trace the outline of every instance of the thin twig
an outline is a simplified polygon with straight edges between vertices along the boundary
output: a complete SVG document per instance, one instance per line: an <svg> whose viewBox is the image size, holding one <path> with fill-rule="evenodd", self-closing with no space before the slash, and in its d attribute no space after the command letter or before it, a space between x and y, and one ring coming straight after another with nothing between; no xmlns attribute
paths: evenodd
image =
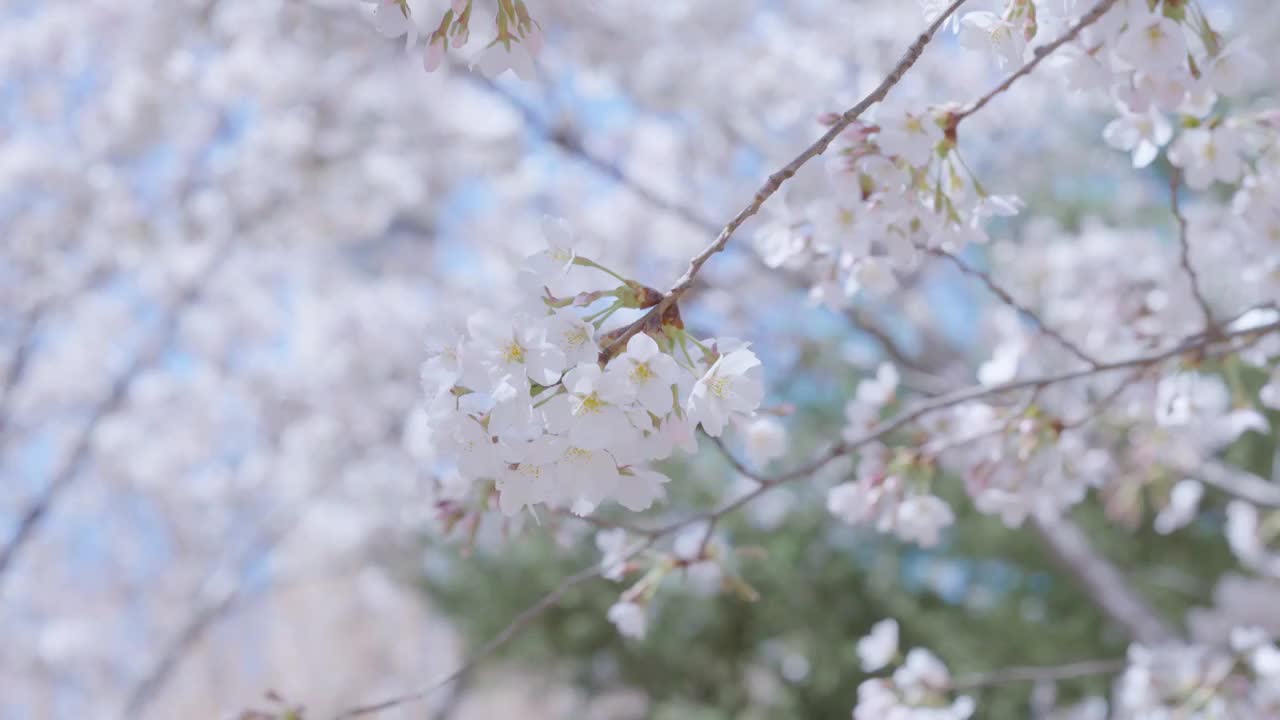
<svg viewBox="0 0 1280 720"><path fill-rule="evenodd" d="M14 347L14 351L7 366L4 378L0 385L0 451L15 429L11 416L12 404L30 366L31 355L35 351L40 324L64 304L84 294L96 290L109 277L107 267L98 267L88 273L84 282L70 291L41 299L30 307L23 317Z"/></svg>
<svg viewBox="0 0 1280 720"><path fill-rule="evenodd" d="M333 720L341 720L373 714L408 703L423 700L439 689L456 681L468 674L483 660L520 633L545 612L556 605L571 589L601 575L604 569L601 563L596 563L562 580L558 586L516 616L506 627L467 658L465 662L443 677L422 688L368 704L351 707L338 714ZM624 560L635 556L650 547L655 542L652 538L635 546L622 556Z"/></svg>
<svg viewBox="0 0 1280 720"><path fill-rule="evenodd" d="M966 108L952 116L952 122L957 124L986 106L994 98L1007 90L1021 78L1031 73L1043 60L1065 44L1073 40L1086 28L1095 23L1116 4L1117 0L1101 0L1065 33L1050 43L1034 48L1034 57L990 91Z"/></svg>
<svg viewBox="0 0 1280 720"><path fill-rule="evenodd" d="M1028 318L1036 325L1040 333L1051 338L1073 355L1093 367L1098 367L1100 363L1067 338L1044 322L1035 311L1018 301L1006 290L997 283L989 274L969 265L956 255L937 248L927 250L932 254L948 260L961 272L980 281L987 289L1004 303Z"/></svg>
<svg viewBox="0 0 1280 720"><path fill-rule="evenodd" d="M1120 382L1114 389L1095 402L1087 413L1083 413L1080 417L1073 420L1063 421L1062 426L1064 430L1078 427L1093 420L1120 398L1132 385L1150 370L1150 366L1140 367L1128 377Z"/></svg>
<svg viewBox="0 0 1280 720"><path fill-rule="evenodd" d="M18 331L13 353L6 368L4 379L0 384L0 441L10 433L9 416L9 408L16 390L26 372L31 353L34 349L38 326L48 308L47 302L38 302L24 316L21 327Z"/></svg>
<svg viewBox="0 0 1280 720"><path fill-rule="evenodd" d="M948 688L954 690L964 690L1024 683L1053 682L1115 673L1124 669L1127 663L1123 658L1080 661L1056 666L1017 666L985 672L972 673L958 677Z"/></svg>
<svg viewBox="0 0 1280 720"><path fill-rule="evenodd" d="M1188 234L1188 223L1180 208L1178 189L1181 177L1180 171L1176 168L1171 168L1169 184L1170 194L1170 206L1178 228L1178 239L1180 247L1180 264L1189 280L1192 294L1204 317L1206 325L1206 332L1213 333L1217 328L1211 308L1203 292L1199 277L1191 262L1190 255L1190 246Z"/></svg>

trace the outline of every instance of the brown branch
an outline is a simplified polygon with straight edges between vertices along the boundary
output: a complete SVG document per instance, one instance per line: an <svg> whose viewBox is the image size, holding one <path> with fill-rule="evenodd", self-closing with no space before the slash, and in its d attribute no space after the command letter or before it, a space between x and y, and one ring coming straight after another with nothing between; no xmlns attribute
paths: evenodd
<svg viewBox="0 0 1280 720"><path fill-rule="evenodd" d="M1181 178L1181 172L1176 168L1171 168L1169 184L1171 210L1177 224L1180 249L1180 264L1189 280L1192 294L1204 317L1206 325L1206 332L1213 333L1217 328L1211 308L1203 292L1199 277L1191 262L1190 255L1190 245L1188 235L1188 223L1180 208L1178 189Z"/></svg>
<svg viewBox="0 0 1280 720"><path fill-rule="evenodd" d="M714 255L724 250L736 230L748 219L757 213L766 201L773 195L808 162L823 153L840 134L874 104L882 100L918 60L935 34L966 0L954 0L914 42L891 71L875 89L855 105L842 113L822 136L782 168L768 177L767 181L754 195L752 201L724 226L714 241L690 260L687 270L670 288L661 301L644 316L630 325L604 349L601 356L608 358L619 348L624 347L630 338L659 319L692 287L694 279L705 263Z"/></svg>
<svg viewBox="0 0 1280 720"><path fill-rule="evenodd" d="M948 260L962 273L978 280L994 295L1007 305L1028 318L1036 325L1040 333L1052 339L1077 358L1094 367L1099 367L1099 362L1086 353L1074 343L1045 323L1035 311L1017 301L1011 294L997 283L990 275L969 265L957 256L940 249L934 248L928 250L931 254Z"/></svg>
<svg viewBox="0 0 1280 720"><path fill-rule="evenodd" d="M951 121L953 127L986 106L992 99L1006 91L1021 78L1031 73L1043 60L1065 44L1073 40L1087 27L1096 23L1118 0L1101 0L1091 9L1073 26L1062 35L1050 43L1035 48L1033 59L1025 64L986 94L981 97L967 108L954 114Z"/></svg>
<svg viewBox="0 0 1280 720"><path fill-rule="evenodd" d="M627 173L616 164L589 150L570 128L549 126L530 105L501 85L481 74L467 71L463 64L453 65L466 79L507 104L524 118L526 126L534 130L560 150L587 167L617 183L650 206L678 219L699 232L716 233L720 228L715 222L692 207L665 198ZM938 394L945 382L920 360L904 349L891 334L864 311L850 308L844 314L850 324L873 339L881 348L887 357L893 360L904 373L909 373L911 382L927 394ZM782 272L781 276L799 288L801 280L798 273ZM751 256L760 266L765 267L757 254Z"/></svg>

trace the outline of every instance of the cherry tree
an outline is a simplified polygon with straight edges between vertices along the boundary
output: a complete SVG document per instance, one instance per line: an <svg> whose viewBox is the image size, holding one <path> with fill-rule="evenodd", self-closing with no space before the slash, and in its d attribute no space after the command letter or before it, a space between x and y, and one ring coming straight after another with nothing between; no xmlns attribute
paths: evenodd
<svg viewBox="0 0 1280 720"><path fill-rule="evenodd" d="M509 0L136 3L101 0L80 7L5 6L5 86L17 98L0 156L4 227L0 463L6 478L0 588L9 643L0 664L20 682L18 713L141 716L195 694L173 679L250 601L313 575L358 577L353 624L377 623L391 590L370 559L430 527L467 545L498 547L553 528L600 551L599 561L564 580L472 655L426 679L419 659L376 673L374 661L288 658L317 674L346 673L350 686L310 686L248 716L295 717L290 701L356 718L434 701L580 584L618 583L607 619L628 639L665 632L653 609L682 578L767 604L746 581L751 558L722 527L727 519L802 487L839 523L926 548L946 542L961 500L1012 529L1030 526L1131 644L1126 657L955 676L930 648L901 646L899 622L888 617L862 638L830 638L855 648L863 671L853 718L981 718L973 690L990 684L1113 675L1112 695L1053 710L1058 718L1267 717L1280 711L1280 626L1224 608L1214 622L1170 623L1091 543L1069 513L1095 503L1115 525L1172 535L1212 512L1246 582L1277 588L1280 486L1233 460L1241 441L1274 434L1268 412L1280 409L1276 115L1268 76L1271 4L1185 0L972 0L864 3L580 3ZM801 296L793 312L843 316L877 351L844 406L844 422L811 439L789 431L799 418L772 391L805 327L760 322L777 298ZM709 507L675 507L670 462L720 452L741 480ZM935 289L959 283L980 294L966 338L954 338L955 310ZM1101 191L1103 212L1070 218L1060 210ZM1241 594L1223 580L1222 607Z"/></svg>

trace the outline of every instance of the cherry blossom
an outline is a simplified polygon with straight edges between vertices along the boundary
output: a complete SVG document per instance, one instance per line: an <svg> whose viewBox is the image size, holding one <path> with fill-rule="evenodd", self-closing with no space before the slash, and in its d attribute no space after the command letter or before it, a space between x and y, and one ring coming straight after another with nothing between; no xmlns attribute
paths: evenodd
<svg viewBox="0 0 1280 720"><path fill-rule="evenodd" d="M898 651L898 623L890 617L875 624L868 635L860 639L857 644L857 650L864 671L871 672L877 671L890 663Z"/></svg>
<svg viewBox="0 0 1280 720"><path fill-rule="evenodd" d="M672 409L674 398L673 388L680 379L680 369L673 357L661 352L656 342L646 334L637 334L628 342L626 351L613 361L608 369L629 386L629 390L644 409L659 417L667 415Z"/></svg>
<svg viewBox="0 0 1280 720"><path fill-rule="evenodd" d="M636 639L640 639L645 636L647 629L647 616L644 607L633 602L619 602L610 607L608 614L608 618L618 629L623 636Z"/></svg>
<svg viewBox="0 0 1280 720"><path fill-rule="evenodd" d="M1108 124L1104 130L1103 136L1108 144L1117 149L1133 153L1133 168L1144 168L1154 160L1163 146L1167 144L1172 137L1172 127L1162 113L1153 106L1147 113L1125 113Z"/></svg>
<svg viewBox="0 0 1280 720"><path fill-rule="evenodd" d="M764 467L770 462L783 456L788 448L786 427L776 417L762 416L748 423L744 431L745 454L750 462L757 467Z"/></svg>
<svg viewBox="0 0 1280 720"><path fill-rule="evenodd" d="M1156 13L1145 14L1140 9L1129 18L1128 27L1120 36L1116 45L1116 52L1123 59L1137 68L1156 75L1182 65L1186 60L1187 46L1182 29L1175 21Z"/></svg>
<svg viewBox="0 0 1280 720"><path fill-rule="evenodd" d="M1169 160L1184 171L1188 186L1195 189L1206 189L1216 181L1230 183L1239 180L1243 168L1241 140L1235 130L1227 126L1215 128L1193 128L1181 133L1169 148Z"/></svg>
<svg viewBox="0 0 1280 720"><path fill-rule="evenodd" d="M729 419L736 417L750 416L762 400L764 389L760 374L760 362L754 353L744 346L718 358L694 385L685 408L691 422L700 425L710 436L719 437Z"/></svg>

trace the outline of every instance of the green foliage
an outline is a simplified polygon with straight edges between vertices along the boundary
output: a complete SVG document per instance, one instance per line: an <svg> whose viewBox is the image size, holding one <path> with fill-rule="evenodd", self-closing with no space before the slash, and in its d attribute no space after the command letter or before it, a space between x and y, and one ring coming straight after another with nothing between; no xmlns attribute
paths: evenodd
<svg viewBox="0 0 1280 720"><path fill-rule="evenodd" d="M836 525L812 498L777 531L761 531L737 521L728 528L737 547L760 546L767 556L741 560L743 576L763 597L753 604L728 595L704 597L678 587L666 589L658 596L649 635L641 642L622 639L604 617L623 586L600 580L576 588L502 652L532 668L558 667L588 693L623 685L643 689L653 701L652 718L740 718L847 717L862 679L854 644L876 621L891 615L902 622L904 649L921 644L937 651L958 675L1016 665L1059 664L1083 659L1122 656L1127 643L1049 562L1030 531L1014 531L966 509L944 552L925 553ZM494 553L468 559L426 586L434 602L457 620L475 645L496 634L509 620L568 575L598 559L592 551L564 554L536 530L534 536ZM1231 562L1215 533L1190 531L1171 540L1112 528L1096 513L1081 513L1078 519L1120 567L1134 570L1134 580L1172 620L1191 605L1205 603L1214 578ZM983 718L1025 718L1027 687L1013 686L981 691ZM1063 694L1105 692L1105 680L1093 679L1064 684ZM961 577L962 591L938 593L948 575ZM808 665L807 675L783 671L798 658Z"/></svg>

